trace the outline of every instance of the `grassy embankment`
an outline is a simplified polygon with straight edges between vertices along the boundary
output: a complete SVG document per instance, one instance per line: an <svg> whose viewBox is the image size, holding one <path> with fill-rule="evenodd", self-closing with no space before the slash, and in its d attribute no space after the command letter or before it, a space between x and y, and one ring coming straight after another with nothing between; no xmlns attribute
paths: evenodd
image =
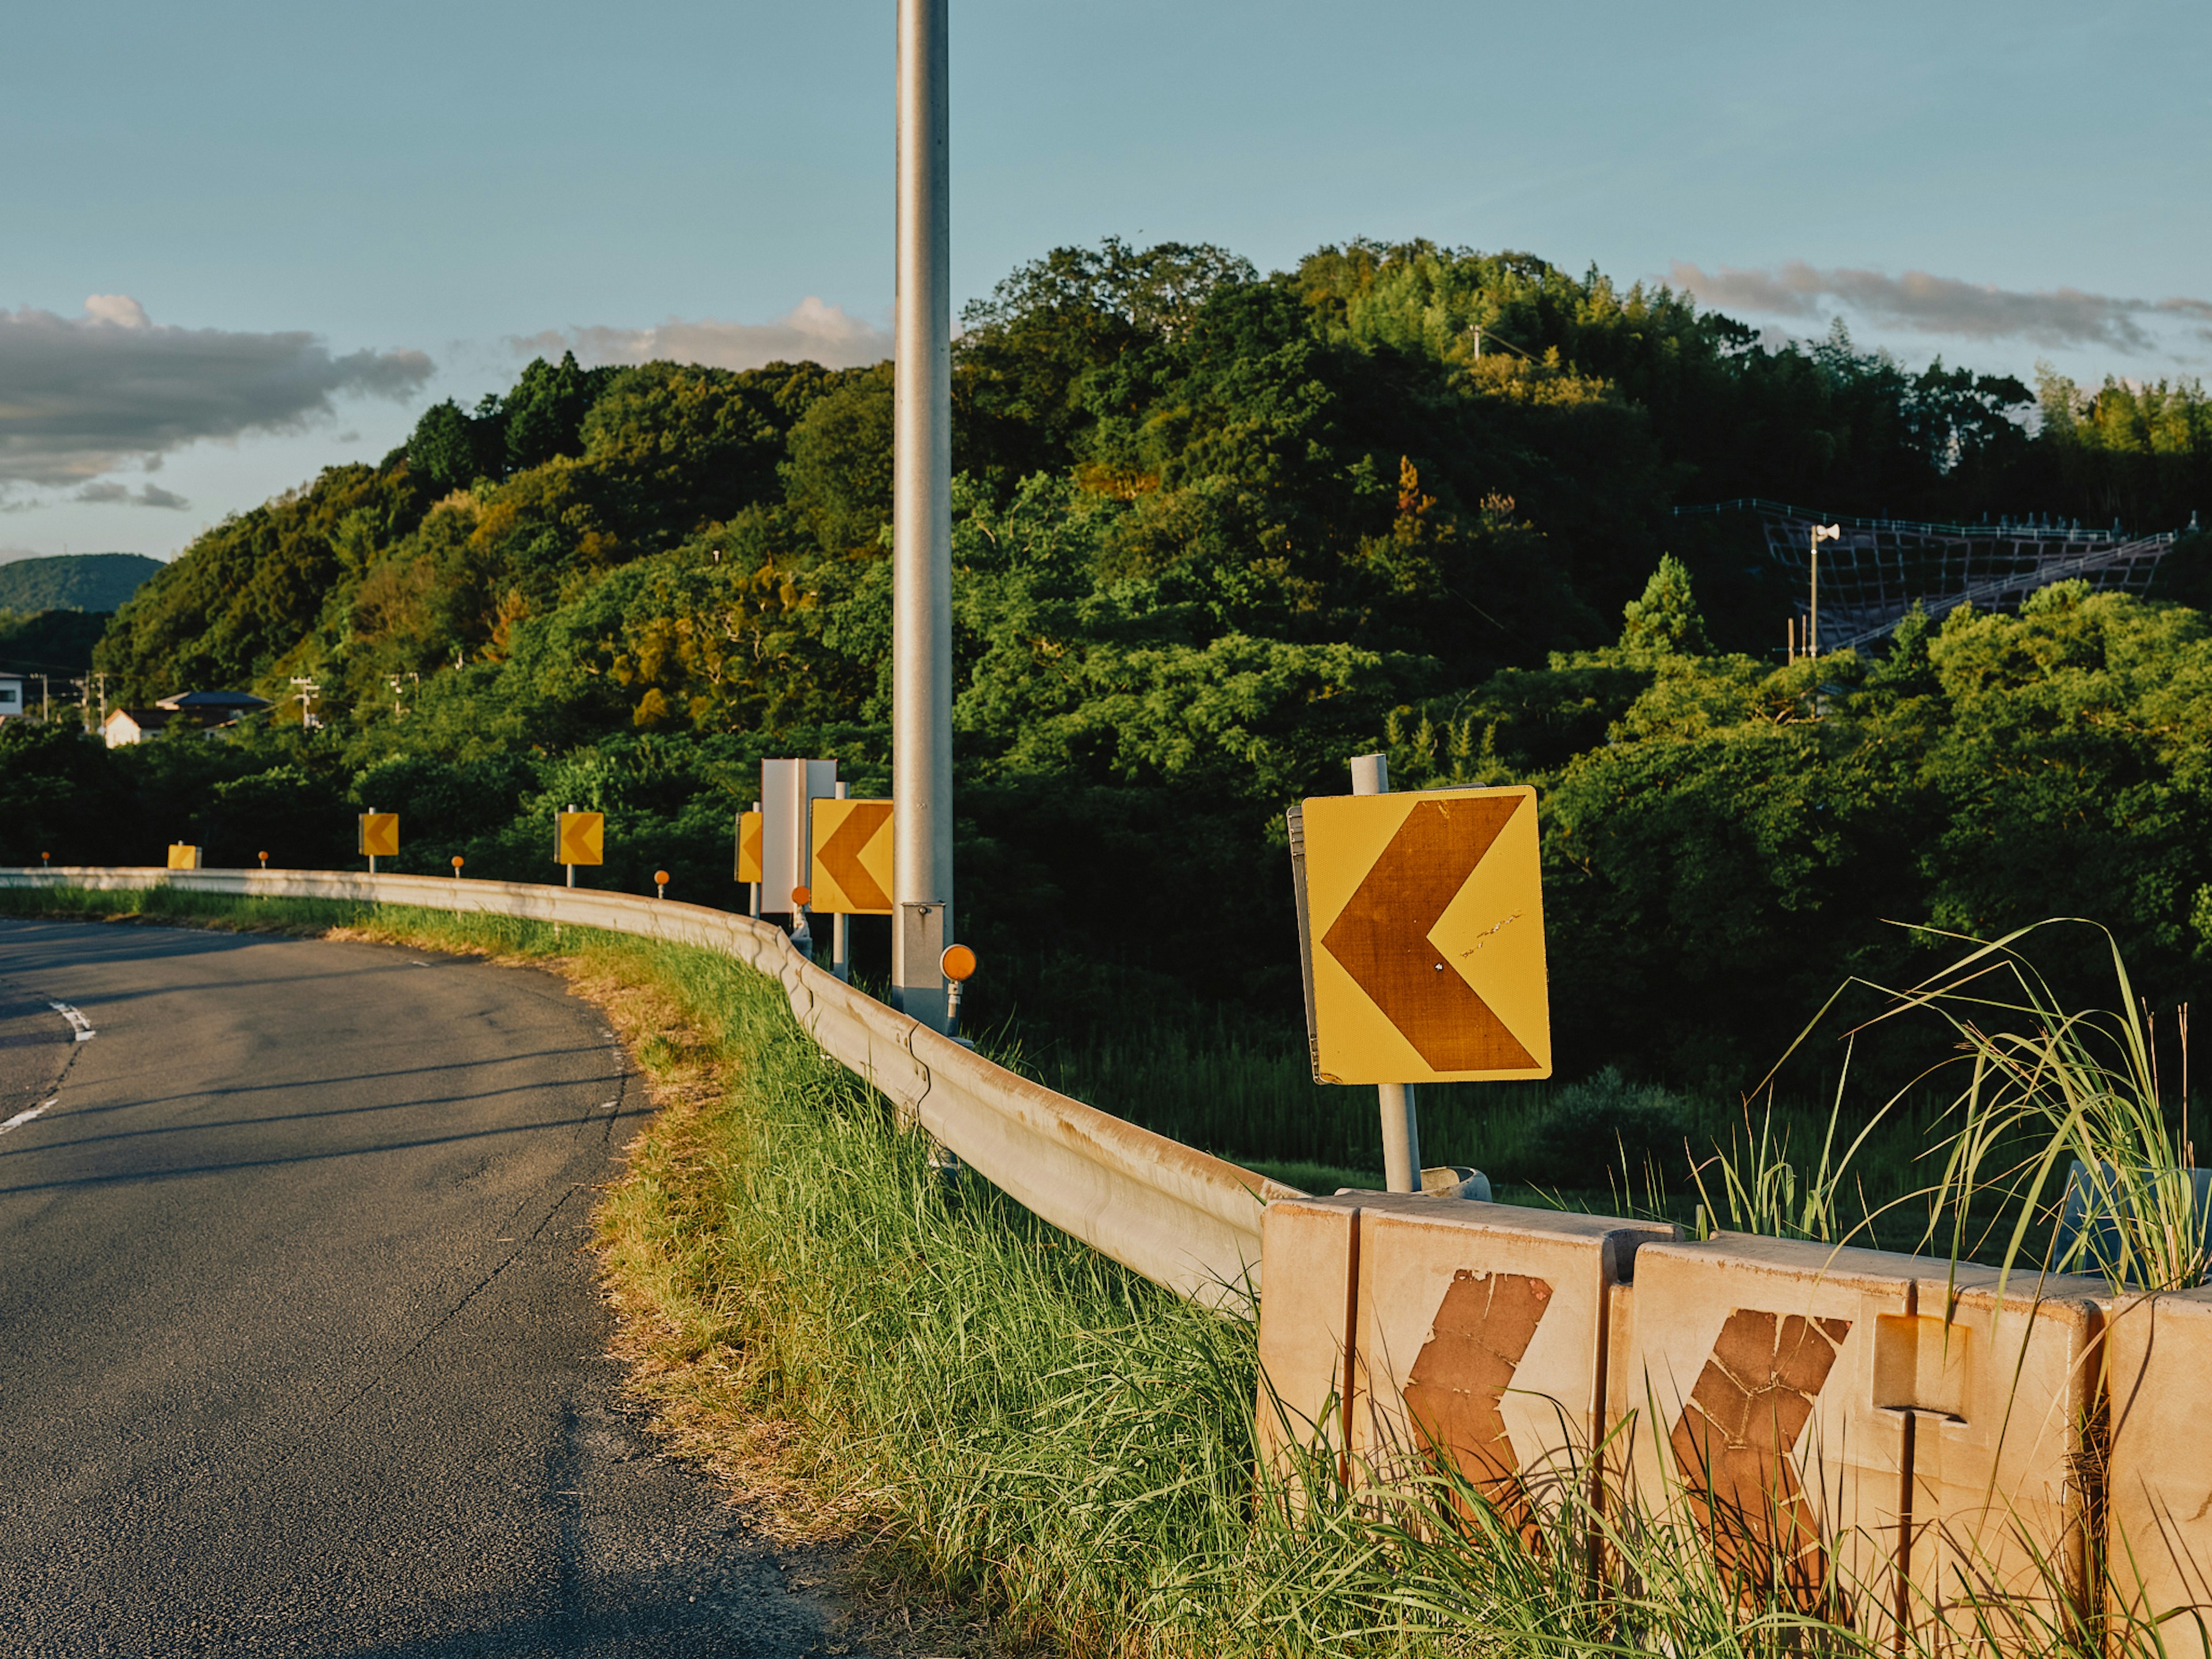
<svg viewBox="0 0 2212 1659"><path fill-rule="evenodd" d="M610 1012L665 1102L597 1212L605 1268L635 1390L672 1443L813 1527L860 1537L884 1587L914 1604L976 1619L963 1634L943 1612L923 1625L929 1650L1048 1648L1085 1654L1357 1652L1586 1655L1656 1650L1734 1655L1888 1650L1776 1591L1717 1583L1711 1559L1631 1514L1560 1514L1530 1542L1447 1468L1348 1504L1327 1466L1308 1468L1297 1502L1255 1485L1255 1354L1250 1325L1188 1307L1030 1218L971 1176L949 1187L881 1101L805 1040L772 982L710 953L533 923L314 902L242 902L160 891L143 895L0 894L0 910L343 933L555 965ZM1761 1231L1821 1231L1812 1174L1748 1151L1729 1167ZM2110 1100L2085 1102L2047 1145L2142 1160L2162 1125L2117 1121ZM2014 1650L2085 1653L2103 1639L2093 1628L2029 1607L1991 1620ZM1985 1136L1948 1168L1950 1197L1972 1201L1993 1139ZM1989 1096L1977 1108L1984 1127L2017 1134L2028 1102ZM1615 1568L1602 1586L1589 1577L1584 1539L1604 1532ZM2075 1081L2113 1092L2124 1080L2057 1053ZM2048 1031L2014 1059L2039 1078L2054 1054Z"/></svg>

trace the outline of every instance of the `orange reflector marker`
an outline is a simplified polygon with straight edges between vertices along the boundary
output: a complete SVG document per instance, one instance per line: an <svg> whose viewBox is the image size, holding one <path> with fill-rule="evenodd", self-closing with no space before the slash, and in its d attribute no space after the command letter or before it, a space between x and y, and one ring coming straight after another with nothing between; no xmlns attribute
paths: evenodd
<svg viewBox="0 0 2212 1659"><path fill-rule="evenodd" d="M661 870L654 872L654 879L658 889L657 896L663 896L670 878L669 872L665 870Z"/></svg>
<svg viewBox="0 0 2212 1659"><path fill-rule="evenodd" d="M810 887L801 884L792 890L791 899L794 905L800 908L806 908L811 902L811 891Z"/></svg>
<svg viewBox="0 0 2212 1659"><path fill-rule="evenodd" d="M955 944L945 948L940 957L940 968L944 976L957 983L963 982L974 975L979 963L972 948L963 944Z"/></svg>

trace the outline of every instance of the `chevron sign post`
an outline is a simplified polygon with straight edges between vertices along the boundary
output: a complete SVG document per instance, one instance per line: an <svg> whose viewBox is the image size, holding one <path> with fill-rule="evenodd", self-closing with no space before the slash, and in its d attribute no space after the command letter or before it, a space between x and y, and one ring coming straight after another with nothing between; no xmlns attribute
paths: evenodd
<svg viewBox="0 0 2212 1659"><path fill-rule="evenodd" d="M1416 1190L1420 1164L1410 1085L1425 1082L1540 1079L1551 1075L1552 1060L1534 790L1523 787L1389 793L1379 756L1354 762L1358 793L1305 800L1291 822L1312 1064L1316 1082L1380 1085L1390 1190Z"/></svg>
<svg viewBox="0 0 2212 1659"><path fill-rule="evenodd" d="M836 915L892 915L893 803L890 799L818 799L812 803L813 820L810 880L815 911Z"/></svg>
<svg viewBox="0 0 2212 1659"><path fill-rule="evenodd" d="M756 919L761 915L760 887L764 877L763 815L757 801L751 811L736 813L736 850L734 878L750 887L750 914Z"/></svg>
<svg viewBox="0 0 2212 1659"><path fill-rule="evenodd" d="M567 811L556 815L555 860L566 867L567 885L575 885L574 872L577 865L599 865L604 862L605 829L603 814L580 811L572 805Z"/></svg>
<svg viewBox="0 0 2212 1659"><path fill-rule="evenodd" d="M894 803L889 799L848 799L846 784L839 783L834 798L812 801L810 874L815 908L834 916L832 971L842 981L850 977L850 917L854 915L893 915Z"/></svg>

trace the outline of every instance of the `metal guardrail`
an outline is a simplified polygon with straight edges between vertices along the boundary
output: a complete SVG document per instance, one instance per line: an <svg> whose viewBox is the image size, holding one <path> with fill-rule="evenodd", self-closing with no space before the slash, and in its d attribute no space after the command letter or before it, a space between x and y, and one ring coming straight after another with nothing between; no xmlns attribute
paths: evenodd
<svg viewBox="0 0 2212 1659"><path fill-rule="evenodd" d="M326 872L61 866L0 869L0 887L133 890L161 888L242 897L321 899L391 904L574 925L718 951L781 981L797 1020L823 1050L872 1085L981 1175L1040 1217L1161 1285L1207 1305L1247 1314L1257 1304L1262 1211L1272 1199L1304 1196L1296 1190L1027 1080L835 978L802 957L775 927L707 907L610 892L476 879Z"/></svg>

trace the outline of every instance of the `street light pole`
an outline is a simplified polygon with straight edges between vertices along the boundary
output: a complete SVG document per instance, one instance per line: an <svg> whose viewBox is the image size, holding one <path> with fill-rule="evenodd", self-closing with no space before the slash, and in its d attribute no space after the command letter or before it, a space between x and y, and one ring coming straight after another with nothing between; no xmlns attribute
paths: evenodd
<svg viewBox="0 0 2212 1659"><path fill-rule="evenodd" d="M1824 526L1815 526L1812 528L1810 543L1811 586L1807 644L1808 658L1818 659L1818 557L1820 544L1824 540L1840 539L1840 525Z"/></svg>
<svg viewBox="0 0 2212 1659"><path fill-rule="evenodd" d="M954 939L951 720L950 378L951 306L949 262L948 0L898 0L893 641L894 996L900 1009L935 1030L946 1029L948 1011L940 957Z"/></svg>

